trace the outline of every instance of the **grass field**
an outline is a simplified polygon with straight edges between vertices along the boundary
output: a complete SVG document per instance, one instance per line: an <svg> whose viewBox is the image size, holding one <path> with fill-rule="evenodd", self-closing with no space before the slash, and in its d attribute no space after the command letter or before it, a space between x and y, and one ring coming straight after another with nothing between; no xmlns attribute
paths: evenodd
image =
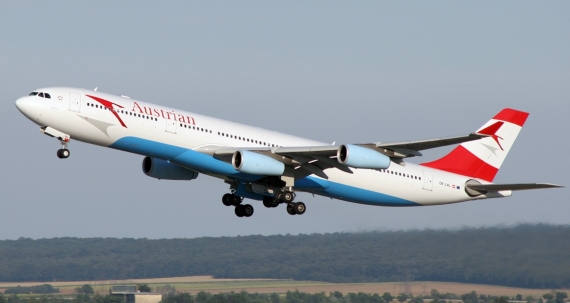
<svg viewBox="0 0 570 303"><path fill-rule="evenodd" d="M61 294L72 294L75 288L84 284L90 284L98 294L107 294L112 285L124 285L147 284L154 290L165 285L174 286L178 292L187 292L195 294L201 291L213 293L228 292L232 291L237 292L244 290L251 293L283 293L296 290L309 293L340 291L344 293L352 292L379 293L389 292L393 294L404 292L406 285L402 283L332 283L313 281L278 280L268 279L215 279L210 276L193 276L189 277L180 277L149 279L142 279L95 281L48 282L0 283L0 291L4 292L5 288L19 286L29 286L48 283L60 289ZM407 285L414 295L428 294L431 289L436 289L441 293L454 293L458 295L474 291L480 294L514 296L519 293L524 296L531 295L538 297L553 290L547 289L536 289L514 288L499 286L438 282L412 282ZM570 288L555 291L564 291L570 293Z"/></svg>

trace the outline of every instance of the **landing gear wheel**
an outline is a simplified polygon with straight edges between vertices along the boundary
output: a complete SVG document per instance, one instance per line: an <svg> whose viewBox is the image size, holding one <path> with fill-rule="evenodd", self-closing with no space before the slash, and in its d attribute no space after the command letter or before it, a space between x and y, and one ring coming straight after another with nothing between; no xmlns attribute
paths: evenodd
<svg viewBox="0 0 570 303"><path fill-rule="evenodd" d="M245 217L250 217L252 216L254 212L254 208L250 205L248 204L244 204L246 205L240 205L239 208L240 206L243 210L243 213Z"/></svg>
<svg viewBox="0 0 570 303"><path fill-rule="evenodd" d="M293 205L292 207L295 213L296 214L301 215L305 213L306 209L306 207L304 203L302 202L296 202L298 203L293 203Z"/></svg>
<svg viewBox="0 0 570 303"><path fill-rule="evenodd" d="M237 217L243 217L245 214L244 210L242 206L243 205L237 205L235 208L235 213Z"/></svg>
<svg viewBox="0 0 570 303"><path fill-rule="evenodd" d="M67 149L59 149L57 152L57 154L58 158L63 159L65 159L69 157L70 155L70 151Z"/></svg>
<svg viewBox="0 0 570 303"><path fill-rule="evenodd" d="M281 200L285 203L291 203L294 199L294 194L292 192L286 191L282 193Z"/></svg>
<svg viewBox="0 0 570 303"><path fill-rule="evenodd" d="M222 200L222 201L225 206L229 206L233 205L233 201L232 196L231 194L224 194Z"/></svg>
<svg viewBox="0 0 570 303"><path fill-rule="evenodd" d="M279 206L280 203L274 199L272 199L270 206L270 207L274 208L278 206Z"/></svg>
<svg viewBox="0 0 570 303"><path fill-rule="evenodd" d="M282 202L282 198L283 194L282 192L277 192L274 196L274 198L277 203L281 203Z"/></svg>
<svg viewBox="0 0 570 303"><path fill-rule="evenodd" d="M239 196L233 194L231 195L232 205L233 205L237 206L241 204L242 200L243 199Z"/></svg>
<svg viewBox="0 0 570 303"><path fill-rule="evenodd" d="M286 208L288 214L289 213L291 215L295 215L295 212L293 206L294 205L288 204Z"/></svg>
<svg viewBox="0 0 570 303"><path fill-rule="evenodd" d="M263 204L266 208L270 208L273 207L274 202L274 198L273 197L265 196L263 199Z"/></svg>

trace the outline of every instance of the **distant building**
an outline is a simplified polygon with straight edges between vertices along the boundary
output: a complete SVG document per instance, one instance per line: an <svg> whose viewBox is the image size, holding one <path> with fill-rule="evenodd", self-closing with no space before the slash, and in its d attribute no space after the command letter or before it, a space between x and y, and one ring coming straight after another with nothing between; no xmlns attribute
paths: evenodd
<svg viewBox="0 0 570 303"><path fill-rule="evenodd" d="M137 292L137 286L135 285L115 285L111 287L111 293L123 293L128 292L133 293Z"/></svg>
<svg viewBox="0 0 570 303"><path fill-rule="evenodd" d="M162 294L158 293L154 293L138 292L137 290L137 286L123 285L115 285L117 286L112 286L110 295L113 296L123 298L123 303L159 303L162 299Z"/></svg>

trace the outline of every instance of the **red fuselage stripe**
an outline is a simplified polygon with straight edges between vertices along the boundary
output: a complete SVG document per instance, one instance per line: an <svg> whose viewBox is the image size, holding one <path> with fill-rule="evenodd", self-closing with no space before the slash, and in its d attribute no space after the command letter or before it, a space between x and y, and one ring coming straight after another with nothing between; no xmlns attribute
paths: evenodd
<svg viewBox="0 0 570 303"><path fill-rule="evenodd" d="M105 107L109 109L118 120L121 124L123 127L127 128L127 127L113 107L113 105L117 105L115 106L122 108L124 107L104 99L97 97L89 95L86 95L89 97L93 99L101 104Z"/></svg>

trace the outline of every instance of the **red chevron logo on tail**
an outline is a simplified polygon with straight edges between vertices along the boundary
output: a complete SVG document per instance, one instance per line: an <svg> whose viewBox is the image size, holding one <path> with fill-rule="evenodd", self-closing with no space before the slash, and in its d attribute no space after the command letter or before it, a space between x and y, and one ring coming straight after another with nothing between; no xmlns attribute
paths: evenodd
<svg viewBox="0 0 570 303"><path fill-rule="evenodd" d="M504 151L498 139L504 140L503 139L503 138L496 135L497 131L503 126L504 122L503 121L499 121L483 129L478 132L480 134L488 135L492 137L503 151Z"/></svg>

